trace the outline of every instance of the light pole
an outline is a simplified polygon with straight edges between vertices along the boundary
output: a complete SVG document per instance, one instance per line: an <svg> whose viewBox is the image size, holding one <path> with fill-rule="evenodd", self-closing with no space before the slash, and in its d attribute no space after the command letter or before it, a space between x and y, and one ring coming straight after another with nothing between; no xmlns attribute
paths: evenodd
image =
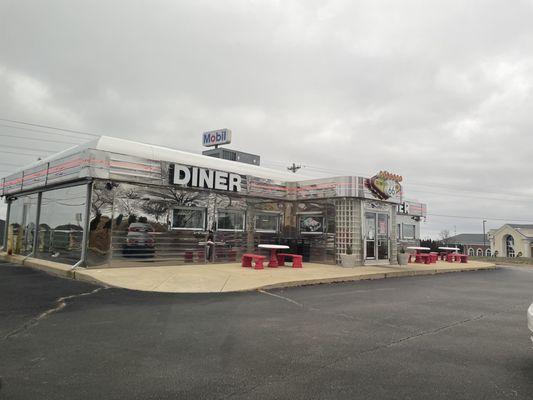
<svg viewBox="0 0 533 400"><path fill-rule="evenodd" d="M485 225L487 221L488 220L483 220L483 246L484 246L483 250L485 253L486 255L486 248L485 250L486 244L486 235L485 231L486 233Z"/></svg>

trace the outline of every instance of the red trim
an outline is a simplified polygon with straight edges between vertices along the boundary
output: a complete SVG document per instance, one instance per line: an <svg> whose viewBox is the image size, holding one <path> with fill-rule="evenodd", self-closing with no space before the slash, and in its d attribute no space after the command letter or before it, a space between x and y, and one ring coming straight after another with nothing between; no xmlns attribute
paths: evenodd
<svg viewBox="0 0 533 400"><path fill-rule="evenodd" d="M133 169L139 169L147 171L153 171L158 172L160 169L160 167L156 167L148 166L143 164L131 162L114 161L110 161L109 164L112 167L126 168Z"/></svg>

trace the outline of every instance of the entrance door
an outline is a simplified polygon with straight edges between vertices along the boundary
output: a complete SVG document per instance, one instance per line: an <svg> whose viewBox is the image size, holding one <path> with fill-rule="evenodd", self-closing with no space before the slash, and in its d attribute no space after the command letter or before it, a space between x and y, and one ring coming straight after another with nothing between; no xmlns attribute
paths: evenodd
<svg viewBox="0 0 533 400"><path fill-rule="evenodd" d="M378 260L389 260L389 225L388 221L389 217L387 214L377 214L378 227L377 228L377 244Z"/></svg>
<svg viewBox="0 0 533 400"><path fill-rule="evenodd" d="M375 260L376 258L376 213L365 212L365 258L368 260Z"/></svg>
<svg viewBox="0 0 533 400"><path fill-rule="evenodd" d="M365 212L365 260L389 260L389 214L371 212Z"/></svg>

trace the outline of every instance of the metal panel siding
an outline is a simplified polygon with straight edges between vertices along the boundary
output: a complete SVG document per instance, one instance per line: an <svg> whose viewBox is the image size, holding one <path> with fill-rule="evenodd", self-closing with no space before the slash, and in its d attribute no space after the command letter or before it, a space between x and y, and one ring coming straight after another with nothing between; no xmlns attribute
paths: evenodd
<svg viewBox="0 0 533 400"><path fill-rule="evenodd" d="M80 172L89 166L90 160L88 153L84 152L65 157L61 159L50 162L46 181L46 185L51 185L66 182L77 179L81 176Z"/></svg>
<svg viewBox="0 0 533 400"><path fill-rule="evenodd" d="M113 153L109 153L109 175L110 179L125 180L135 182L142 182L154 184L163 184L162 167L161 162L127 155Z"/></svg>
<svg viewBox="0 0 533 400"><path fill-rule="evenodd" d="M28 170L24 171L24 175L22 185L22 190L28 190L30 189L44 186L46 184L48 168L47 164L32 168Z"/></svg>
<svg viewBox="0 0 533 400"><path fill-rule="evenodd" d="M248 177L247 193L252 196L261 197L283 199L287 198L287 186L282 182L266 179L261 179L253 177Z"/></svg>
<svg viewBox="0 0 533 400"><path fill-rule="evenodd" d="M6 195L20 192L22 189L23 176L23 172L18 172L20 173L13 174L5 178L4 189L4 195Z"/></svg>

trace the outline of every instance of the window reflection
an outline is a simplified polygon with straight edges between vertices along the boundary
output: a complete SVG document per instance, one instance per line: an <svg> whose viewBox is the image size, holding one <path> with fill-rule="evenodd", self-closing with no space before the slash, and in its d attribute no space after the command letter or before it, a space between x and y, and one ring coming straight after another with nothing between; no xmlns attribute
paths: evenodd
<svg viewBox="0 0 533 400"><path fill-rule="evenodd" d="M257 213L255 221L255 227L256 231L263 232L277 232L279 227L279 214Z"/></svg>
<svg viewBox="0 0 533 400"><path fill-rule="evenodd" d="M217 213L217 230L240 231L244 231L244 212L240 211L226 210L219 210Z"/></svg>
<svg viewBox="0 0 533 400"><path fill-rule="evenodd" d="M55 261L72 263L78 261L81 257L81 246L83 234L85 202L86 202L86 186L84 185L43 192L41 203L41 213L40 217L38 249L35 257L46 259L50 259Z"/></svg>
<svg viewBox="0 0 533 400"><path fill-rule="evenodd" d="M28 255L32 253L35 234L37 206L38 198L37 194L22 196L12 201L11 205L8 232L8 252L12 254Z"/></svg>

